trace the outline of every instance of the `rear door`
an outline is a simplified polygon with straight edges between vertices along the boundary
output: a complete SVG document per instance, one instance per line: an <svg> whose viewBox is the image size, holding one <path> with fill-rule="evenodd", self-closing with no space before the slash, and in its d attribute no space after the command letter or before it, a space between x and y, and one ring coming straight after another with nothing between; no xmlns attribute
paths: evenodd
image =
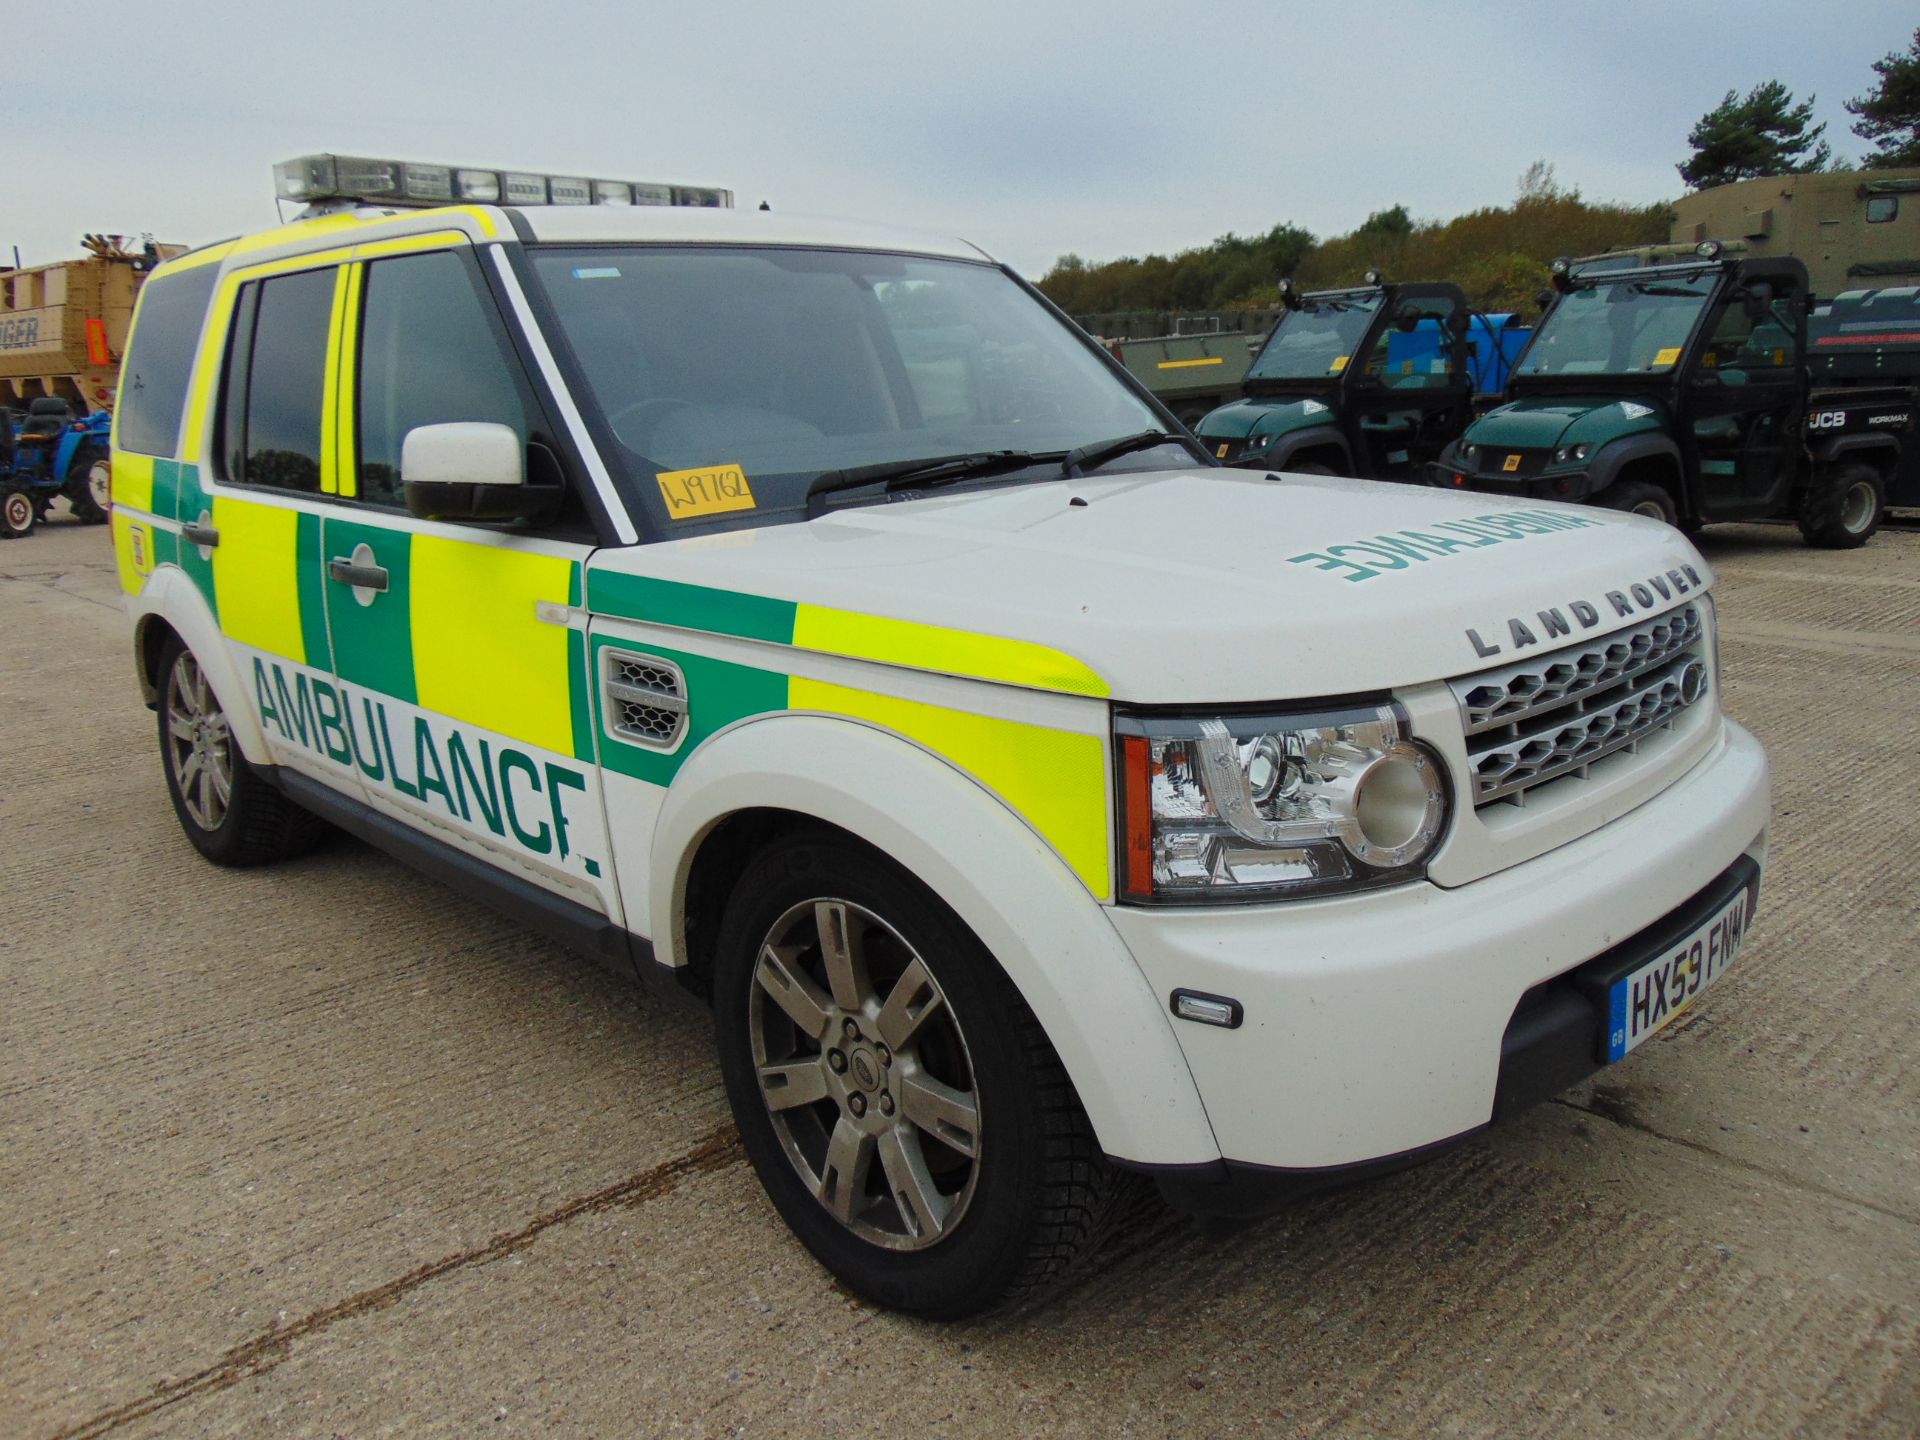
<svg viewBox="0 0 1920 1440"><path fill-rule="evenodd" d="M321 538L328 640L340 695L352 719L355 772L368 804L618 920L588 700L584 631L579 620L583 566L595 543L583 508L573 501L549 524L534 528L424 521L407 511L399 462L406 433L419 426L456 421L503 422L521 437L531 480L567 485L550 428L469 247L455 236L363 248L349 268L343 292L333 433L340 492L324 518Z"/></svg>

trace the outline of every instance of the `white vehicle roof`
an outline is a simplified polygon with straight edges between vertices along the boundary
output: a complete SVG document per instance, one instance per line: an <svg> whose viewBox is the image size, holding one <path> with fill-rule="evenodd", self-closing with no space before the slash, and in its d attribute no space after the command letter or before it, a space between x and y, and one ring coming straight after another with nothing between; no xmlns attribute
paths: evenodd
<svg viewBox="0 0 1920 1440"><path fill-rule="evenodd" d="M668 206L549 206L516 208L539 241L572 242L678 242L793 245L865 249L977 260L993 258L977 246L962 239L916 230L768 211Z"/></svg>

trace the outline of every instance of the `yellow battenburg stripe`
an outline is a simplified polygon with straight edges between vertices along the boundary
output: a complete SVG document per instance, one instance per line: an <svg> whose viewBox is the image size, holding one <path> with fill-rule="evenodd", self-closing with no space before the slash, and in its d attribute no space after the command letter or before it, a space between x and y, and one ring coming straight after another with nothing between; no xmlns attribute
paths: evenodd
<svg viewBox="0 0 1920 1440"><path fill-rule="evenodd" d="M369 259L414 253L427 250L448 248L469 243L469 237L460 231L439 231L398 237L389 240L365 242L355 246L354 254L356 259Z"/></svg>
<svg viewBox="0 0 1920 1440"><path fill-rule="evenodd" d="M1157 369L1174 369L1200 367L1224 364L1224 357L1208 357L1202 358L1157 362Z"/></svg>
<svg viewBox="0 0 1920 1440"><path fill-rule="evenodd" d="M212 522L219 534L219 548L214 551L213 573L216 604L222 629L227 638L304 665L306 659L297 577L297 511L215 495L212 501Z"/></svg>
<svg viewBox="0 0 1920 1440"><path fill-rule="evenodd" d="M914 740L976 778L1025 819L1061 856L1097 899L1107 897L1110 888L1106 748L1100 737L1053 730L861 691L795 676L790 681L789 705L792 710L812 710L864 720Z"/></svg>
<svg viewBox="0 0 1920 1440"><path fill-rule="evenodd" d="M1099 675L1069 654L1035 643L803 604L797 607L792 644L798 648L915 669L1096 698L1108 698L1111 689Z"/></svg>
<svg viewBox="0 0 1920 1440"><path fill-rule="evenodd" d="M553 751L571 755L574 745L567 629L538 621L536 603L569 604L573 562L564 558L416 534L411 542L409 573L413 657L418 702L423 708Z"/></svg>
<svg viewBox="0 0 1920 1440"><path fill-rule="evenodd" d="M350 278L356 267L343 265L336 272L336 282L328 335L328 348L324 366L320 466L320 490L329 495L340 493L337 469L337 425L326 424L326 418L335 416L342 362L343 316L350 289Z"/></svg>
<svg viewBox="0 0 1920 1440"><path fill-rule="evenodd" d="M357 455L355 443L355 384L358 336L364 266L356 264L346 267L347 289L339 330L339 381L337 392L335 459L338 494L348 498L357 498Z"/></svg>
<svg viewBox="0 0 1920 1440"><path fill-rule="evenodd" d="M111 459L111 492L113 505L117 508L126 508L151 513L155 458L123 451L114 453Z"/></svg>
<svg viewBox="0 0 1920 1440"><path fill-rule="evenodd" d="M117 508L110 515L118 577L124 593L131 595L139 593L153 567L151 528Z"/></svg>

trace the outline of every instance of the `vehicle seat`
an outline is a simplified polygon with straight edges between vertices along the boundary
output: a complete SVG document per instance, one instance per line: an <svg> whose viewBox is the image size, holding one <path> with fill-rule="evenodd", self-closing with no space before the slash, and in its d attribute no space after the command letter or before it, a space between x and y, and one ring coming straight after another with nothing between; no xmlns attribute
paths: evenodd
<svg viewBox="0 0 1920 1440"><path fill-rule="evenodd" d="M43 396L34 399L30 404L27 419L19 431L20 438L46 438L57 437L72 423L73 415L69 404L64 398Z"/></svg>

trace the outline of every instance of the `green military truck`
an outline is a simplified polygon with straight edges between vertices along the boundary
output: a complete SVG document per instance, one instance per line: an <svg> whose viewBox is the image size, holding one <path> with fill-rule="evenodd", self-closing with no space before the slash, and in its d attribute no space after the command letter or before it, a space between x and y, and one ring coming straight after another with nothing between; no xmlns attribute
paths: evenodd
<svg viewBox="0 0 1920 1440"><path fill-rule="evenodd" d="M1675 203L1670 241L1689 248L1715 240L1752 258L1796 258L1806 267L1813 292L1824 300L1855 290L1910 286L1920 282L1920 167L1766 177L1701 190Z"/></svg>
<svg viewBox="0 0 1920 1440"><path fill-rule="evenodd" d="M1215 457L1227 464L1289 471L1415 480L1469 420L1476 375L1488 373L1475 361L1499 351L1499 333L1469 311L1462 289L1450 283L1387 283L1372 271L1363 286L1298 294L1282 281L1286 310L1247 371L1244 398L1215 409L1200 421L1195 432ZM1470 333L1478 321L1487 334L1479 339Z"/></svg>
<svg viewBox="0 0 1920 1440"><path fill-rule="evenodd" d="M1189 429L1214 408L1239 396L1252 359L1281 310L1206 312L1121 312L1073 317Z"/></svg>
<svg viewBox="0 0 1920 1440"><path fill-rule="evenodd" d="M1428 478L1441 485L1601 504L1694 528L1713 522L1793 516L1810 544L1837 548L1863 544L1878 528L1913 431L1916 399L1911 377L1814 382L1808 364L1813 293L1807 267L1797 258L1757 258L1705 240L1553 263L1556 296L1508 380L1508 400L1473 423L1441 456Z"/></svg>

